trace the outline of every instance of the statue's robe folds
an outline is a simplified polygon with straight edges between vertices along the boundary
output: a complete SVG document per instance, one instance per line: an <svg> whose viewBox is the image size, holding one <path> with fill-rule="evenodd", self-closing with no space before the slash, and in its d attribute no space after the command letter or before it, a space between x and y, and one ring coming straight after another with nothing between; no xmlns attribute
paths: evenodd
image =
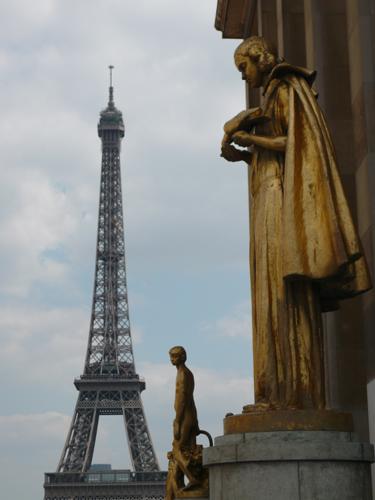
<svg viewBox="0 0 375 500"><path fill-rule="evenodd" d="M265 87L264 112L271 120L255 129L258 135L287 137L285 154L255 146L251 168L251 185L250 208L251 212L250 259L252 290L255 403L278 408L325 408L323 338L321 312L337 308L337 301L368 290L371 286L367 268L338 173L334 149L326 123L311 86L315 73L283 63L274 68Z"/></svg>

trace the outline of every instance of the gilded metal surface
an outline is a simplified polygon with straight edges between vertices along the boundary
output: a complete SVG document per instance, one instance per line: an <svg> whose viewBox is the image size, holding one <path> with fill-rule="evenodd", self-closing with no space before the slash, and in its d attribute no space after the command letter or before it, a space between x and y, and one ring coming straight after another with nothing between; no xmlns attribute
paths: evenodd
<svg viewBox="0 0 375 500"><path fill-rule="evenodd" d="M221 155L230 162L243 160L251 166L250 206L251 210L250 241L250 262L252 293L255 411L286 409L324 409L326 405L321 312L337 308L337 301L364 292L371 287L367 268L339 176L334 149L325 119L317 103L316 94L311 87L315 77L315 72L280 62L274 49L262 37L251 37L239 45L234 56L236 66L251 88L263 87L264 100L261 110L246 110L225 123ZM249 151L239 150L237 146L250 147ZM266 118L259 124L260 112Z"/></svg>
<svg viewBox="0 0 375 500"><path fill-rule="evenodd" d="M171 362L177 369L175 400L175 418L173 424L173 440L172 449L167 456L169 461L165 500L173 500L177 498L195 498L208 496L208 471L202 466L202 446L196 444L196 437L201 433L208 434L204 431L200 431L197 417L197 413L193 395L194 389L194 377L192 373L186 366L186 350L180 346L174 346L169 352ZM185 477L189 481L185 486Z"/></svg>
<svg viewBox="0 0 375 500"><path fill-rule="evenodd" d="M287 431L298 430L314 431L321 430L330 431L353 432L353 420L351 414L349 413L332 410L295 410L256 411L249 404L241 415L237 415L227 416L224 420L224 434L231 434L251 432Z"/></svg>

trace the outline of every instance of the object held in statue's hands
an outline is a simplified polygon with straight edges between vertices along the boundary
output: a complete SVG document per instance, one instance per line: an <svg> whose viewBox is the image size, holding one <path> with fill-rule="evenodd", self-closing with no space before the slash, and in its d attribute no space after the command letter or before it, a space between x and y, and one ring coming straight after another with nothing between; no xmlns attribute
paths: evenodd
<svg viewBox="0 0 375 500"><path fill-rule="evenodd" d="M271 119L268 116L264 115L263 110L259 107L242 111L235 116L224 124L224 131L228 139L237 131L241 130L243 131L250 132L254 126L265 123Z"/></svg>

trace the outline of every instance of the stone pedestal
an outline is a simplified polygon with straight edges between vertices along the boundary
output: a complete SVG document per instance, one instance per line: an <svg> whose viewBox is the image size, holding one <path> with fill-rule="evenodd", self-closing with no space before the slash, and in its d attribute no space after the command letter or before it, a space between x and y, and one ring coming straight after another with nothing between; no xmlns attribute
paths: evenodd
<svg viewBox="0 0 375 500"><path fill-rule="evenodd" d="M373 446L367 443L360 443L352 432L327 431L307 431L296 430L288 431L254 432L230 434L216 438L214 447L203 449L203 464L209 467L210 500L372 500L371 488L370 465L374 459Z"/></svg>

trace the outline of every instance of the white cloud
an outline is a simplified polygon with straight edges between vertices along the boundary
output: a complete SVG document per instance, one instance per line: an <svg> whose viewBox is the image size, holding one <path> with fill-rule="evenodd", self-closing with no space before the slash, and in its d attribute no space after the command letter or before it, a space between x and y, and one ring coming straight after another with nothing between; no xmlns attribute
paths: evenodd
<svg viewBox="0 0 375 500"><path fill-rule="evenodd" d="M243 302L237 305L226 315L210 323L204 323L201 328L203 332L212 333L220 336L236 338L234 337L243 338L247 341L252 338L252 331L251 306L250 302Z"/></svg>
<svg viewBox="0 0 375 500"><path fill-rule="evenodd" d="M46 26L51 19L54 9L54 4L56 4L56 0L38 0L32 3L25 0L14 0L11 2L2 2L0 5L0 15L2 19L6 19L7 22L3 24L2 34L6 39L7 42L14 41L21 43L32 36L37 35L39 30Z"/></svg>
<svg viewBox="0 0 375 500"><path fill-rule="evenodd" d="M70 416L54 411L50 411L42 413L29 413L5 415L0 415L0 450L1 488L2 498L13 498L25 500L42 498L43 482L43 476L44 472L56 470L56 466L70 425Z"/></svg>
<svg viewBox="0 0 375 500"><path fill-rule="evenodd" d="M77 376L82 370L88 335L89 323L88 311L76 308L43 309L35 308L17 308L13 306L4 307L0 308L0 329L2 341L2 348L0 352L0 372L6 374L12 372L13 381L28 385L43 384L43 388L49 385L60 386L64 383L71 385L73 376Z"/></svg>
<svg viewBox="0 0 375 500"><path fill-rule="evenodd" d="M60 413L51 411L49 412L34 414L28 414L0 415L0 443L1 447L6 446L29 447L31 443L38 446L54 446L54 442L62 442L62 436L67 434L70 423L70 416L65 415Z"/></svg>
<svg viewBox="0 0 375 500"><path fill-rule="evenodd" d="M48 257L44 252L58 248L74 233L76 225L76 216L71 207L69 196L53 186L46 176L35 171L31 174L25 170L19 171L11 176L2 186L1 190L9 203L0 220L0 231L2 235L2 244L1 253L2 263L0 275L0 291L12 295L25 295L30 291L30 287L36 281L50 283L64 278L66 271L66 265L61 261ZM19 175L21 179L17 181Z"/></svg>

